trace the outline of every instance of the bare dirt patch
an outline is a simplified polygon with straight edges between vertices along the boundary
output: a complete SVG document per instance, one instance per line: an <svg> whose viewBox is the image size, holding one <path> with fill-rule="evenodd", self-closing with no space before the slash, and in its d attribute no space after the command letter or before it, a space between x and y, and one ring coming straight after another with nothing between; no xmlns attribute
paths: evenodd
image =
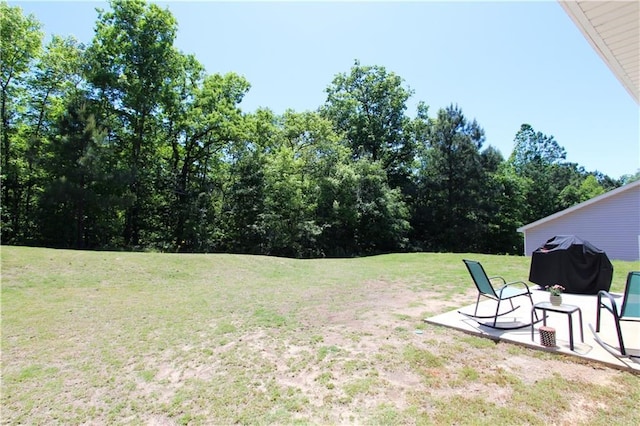
<svg viewBox="0 0 640 426"><path fill-rule="evenodd" d="M413 424L611 424L620 423L637 424L637 415L621 410L637 401L638 380L628 373L507 343L500 343L425 323L425 318L472 303L477 293L460 283L467 278L454 255L391 256L372 259L314 262L235 256L120 256L130 265L125 274L114 270L112 258L105 261L102 253L82 253L100 260L59 277L49 263L36 269L42 277L53 276L48 285L33 284L32 271L3 274L2 385L3 423L12 424L237 424ZM75 258L76 252L61 252L60 266L70 264L64 256ZM33 264L32 256L17 256L16 261ZM499 262L519 264L521 260L504 257Z"/></svg>
<svg viewBox="0 0 640 426"><path fill-rule="evenodd" d="M323 339L313 347L288 345L284 354L268 353L273 350L266 345L259 349L277 365L275 376L280 385L296 387L310 397L310 404L319 405L344 395L344 389L356 380L364 380L374 372L377 382L376 388L355 396L351 401L371 407L389 403L401 410L412 404L412 395L422 392L437 398L448 398L455 395L466 398L472 396L483 397L499 405L508 405L514 391L508 381L517 381L527 386L556 375L567 381L587 386L593 384L605 387L614 384L621 372L589 363L570 363L566 358L553 359L547 356L542 359L521 348L505 343L489 343L491 351L484 347L476 347L460 342L469 337L458 331L423 324L425 313L435 314L460 306L460 300L452 301L443 300L441 294L427 291L417 291L400 284L370 282L365 289L342 293L326 303L317 303L298 312L300 320L311 334L315 333ZM447 359L447 365L426 370L408 368L402 360L402 348L411 345ZM563 422L578 419L588 420L590 411L585 411L577 399ZM291 371L291 361L302 355L310 359L308 365L300 371ZM349 398L335 419L343 419L354 411ZM461 378L459 373L467 369L476 370L479 377ZM333 348L327 356L331 362L318 357L319 348ZM475 292L470 292L465 296L471 303L475 298ZM258 339L255 344L263 345L266 341Z"/></svg>

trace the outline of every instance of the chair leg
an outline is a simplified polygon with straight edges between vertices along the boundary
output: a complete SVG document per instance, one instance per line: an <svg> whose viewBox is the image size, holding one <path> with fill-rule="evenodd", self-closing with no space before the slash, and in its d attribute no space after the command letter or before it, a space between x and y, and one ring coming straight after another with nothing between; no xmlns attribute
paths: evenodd
<svg viewBox="0 0 640 426"><path fill-rule="evenodd" d="M596 321L596 330L594 331L599 332L600 330L600 312L602 307L601 302L601 296L602 295L598 294L597 298L597 302Z"/></svg>
<svg viewBox="0 0 640 426"><path fill-rule="evenodd" d="M620 347L620 351L623 356L626 355L626 351L624 345L620 323L619 319L616 314L614 315L616 323L616 328Z"/></svg>
<svg viewBox="0 0 640 426"><path fill-rule="evenodd" d="M498 314L499 313L499 309L501 300L499 299L498 298L497 305L496 312L495 312L493 324L494 328L496 326Z"/></svg>
<svg viewBox="0 0 640 426"><path fill-rule="evenodd" d="M481 294L479 293L477 297L475 311L474 310L474 315L477 315L477 312L480 298Z"/></svg>
<svg viewBox="0 0 640 426"><path fill-rule="evenodd" d="M533 309L533 313L535 314L535 319L536 323L539 319L537 312L537 310ZM533 308L534 304L531 293L529 293L528 296L530 300L531 305ZM534 315L532 315L532 322L534 321L533 317Z"/></svg>
<svg viewBox="0 0 640 426"><path fill-rule="evenodd" d="M606 306L602 303L602 294L598 293L597 299L596 322L596 326L595 331L596 333L600 332L601 316L601 311L603 308L606 309L612 313L616 328L617 335L619 343L621 355L626 356L626 351L623 338L620 324L620 320L615 304L610 308Z"/></svg>

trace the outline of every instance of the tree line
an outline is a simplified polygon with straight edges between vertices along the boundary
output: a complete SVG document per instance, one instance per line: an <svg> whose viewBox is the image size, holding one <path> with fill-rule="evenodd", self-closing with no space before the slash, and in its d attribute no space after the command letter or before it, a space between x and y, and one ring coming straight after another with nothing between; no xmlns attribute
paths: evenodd
<svg viewBox="0 0 640 426"><path fill-rule="evenodd" d="M93 39L87 46L70 37L53 36L45 45L37 18L0 2L2 155L1 204L2 243L70 248L249 253L297 257L352 256L398 251L454 251L521 254L522 240L516 228L614 188L638 175L617 180L566 161L566 151L552 138L524 123L514 136L514 150L508 158L486 143L483 128L453 104L430 116L427 104L421 101L414 116L407 115L407 101L413 94L401 77L381 66L366 66L356 61L348 72L337 74L326 88L326 101L314 111L274 113L266 107L243 113L240 105L251 84L237 73L208 74L195 56L183 53L174 46L178 23L168 9L141 1L112 0L109 10L99 10Z"/></svg>

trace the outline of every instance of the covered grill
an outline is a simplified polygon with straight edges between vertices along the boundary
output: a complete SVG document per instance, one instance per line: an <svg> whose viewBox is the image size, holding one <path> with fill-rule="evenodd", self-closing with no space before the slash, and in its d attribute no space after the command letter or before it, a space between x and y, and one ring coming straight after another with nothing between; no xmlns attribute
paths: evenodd
<svg viewBox="0 0 640 426"><path fill-rule="evenodd" d="M558 284L562 285L567 293L582 294L597 294L599 290L610 290L613 273L613 266L605 252L599 249L590 243L572 235L560 235L552 238L532 253L529 280L543 287Z"/></svg>

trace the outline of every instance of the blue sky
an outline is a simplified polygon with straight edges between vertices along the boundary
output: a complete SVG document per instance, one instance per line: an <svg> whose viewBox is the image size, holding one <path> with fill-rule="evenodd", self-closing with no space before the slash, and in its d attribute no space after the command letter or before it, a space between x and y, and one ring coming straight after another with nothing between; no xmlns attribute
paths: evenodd
<svg viewBox="0 0 640 426"><path fill-rule="evenodd" d="M416 104L423 100L430 108L430 116L450 104L457 104L469 119L476 119L486 134L485 147L491 145L500 150L505 158L512 152L514 136L524 122L531 124L535 130L554 137L567 150L567 160L581 165L588 171L600 171L614 178L640 170L640 118L638 106L595 52L557 2L545 1L450 2L417 1L392 2L372 1L310 1L255 2L183 1L157 2L174 13L179 25L176 47L186 53L193 53L210 73L237 72L253 85L240 107L247 113L264 106L279 114L289 108L299 111L316 110L326 99L325 90L336 74L348 72L357 58L364 65L380 65L402 77L414 93L408 104L407 114L414 117ZM82 42L90 43L97 14L95 7L109 8L104 2L48 1L8 1L37 16L46 34L72 35Z"/></svg>

